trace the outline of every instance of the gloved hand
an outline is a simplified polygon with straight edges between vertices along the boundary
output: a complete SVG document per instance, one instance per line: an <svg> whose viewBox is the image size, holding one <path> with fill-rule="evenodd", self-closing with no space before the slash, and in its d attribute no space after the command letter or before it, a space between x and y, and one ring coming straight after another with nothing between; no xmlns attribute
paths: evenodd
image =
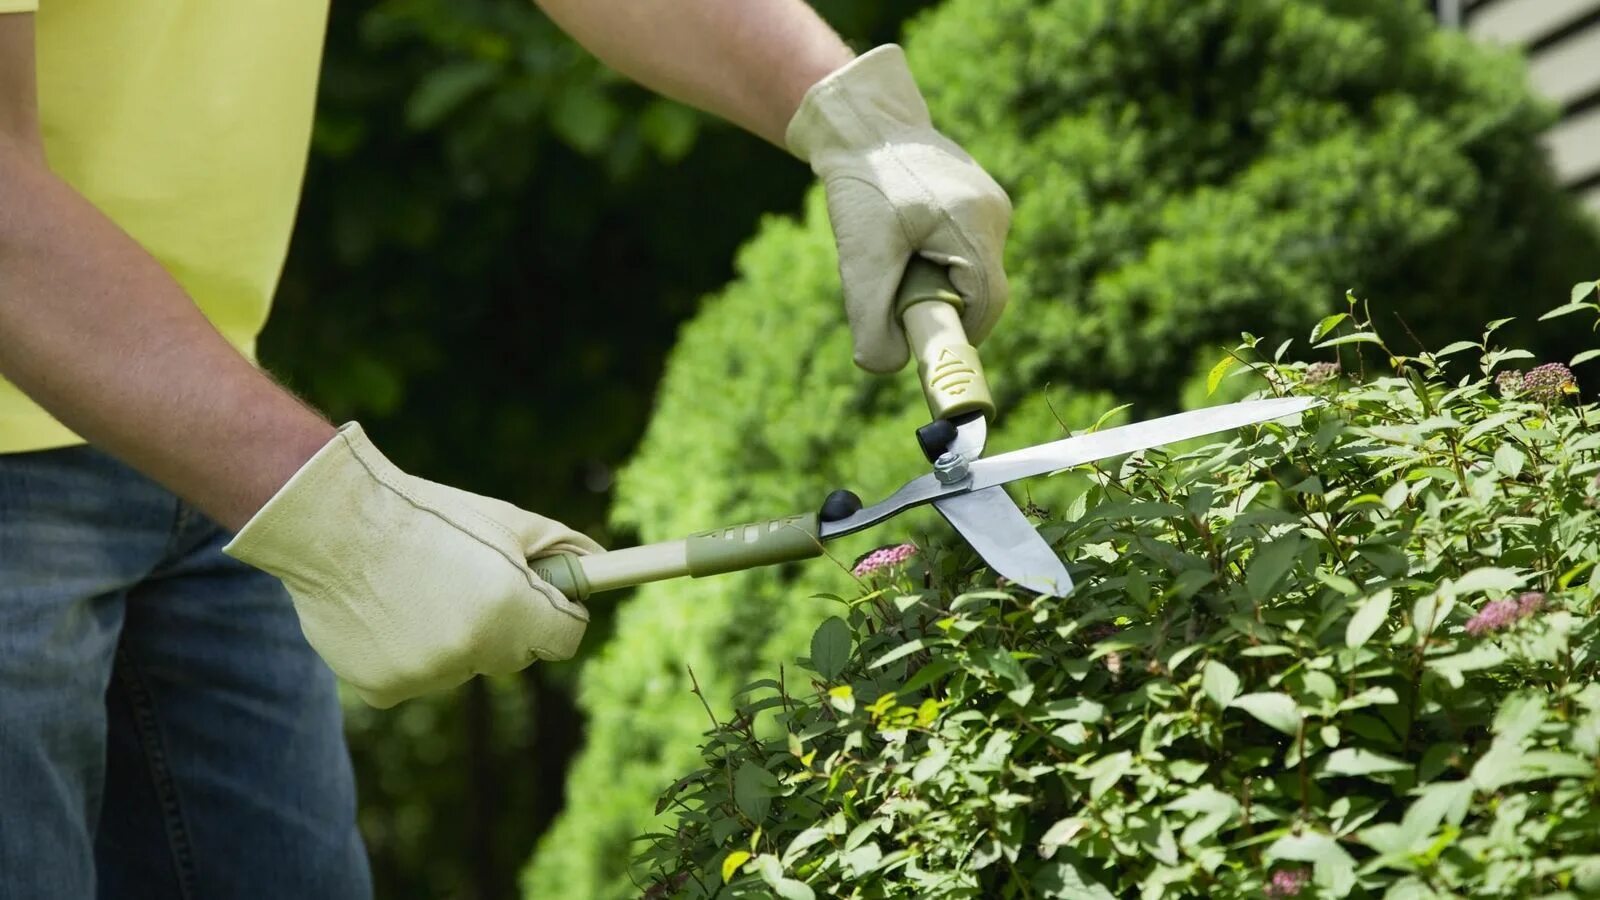
<svg viewBox="0 0 1600 900"><path fill-rule="evenodd" d="M914 252L950 268L951 281L965 301L961 319L974 345L987 336L1005 307L1009 292L1001 258L1011 216L1011 203L1002 188L958 146L933 129L927 107L897 45L876 48L823 79L809 90L787 128L786 143L793 154L808 162L823 181L839 255L840 270L857 365L872 372L894 372L904 365L909 355L902 327L894 308L894 296L906 264Z"/></svg>
<svg viewBox="0 0 1600 900"><path fill-rule="evenodd" d="M384 708L421 694L452 687L476 675L516 672L535 661L571 658L588 624L588 612L537 577L525 560L559 552L585 554L602 551L595 542L559 523L505 503L413 477L397 469L370 442L358 424L344 426L244 527L223 551L282 579L291 595L310 645L371 705Z"/></svg>

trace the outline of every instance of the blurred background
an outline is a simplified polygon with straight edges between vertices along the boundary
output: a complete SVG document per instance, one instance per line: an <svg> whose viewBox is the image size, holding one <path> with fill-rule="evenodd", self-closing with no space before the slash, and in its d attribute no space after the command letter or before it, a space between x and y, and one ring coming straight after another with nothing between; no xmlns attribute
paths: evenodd
<svg viewBox="0 0 1600 900"><path fill-rule="evenodd" d="M337 420L360 419L388 454L411 471L556 516L614 546L806 507L839 484L870 493L907 475L918 404L908 378L874 380L851 369L827 225L807 170L778 149L623 82L568 41L527 0L382 0L334 5L311 168L285 283L260 352L268 366ZM1476 335L1485 320L1556 306L1572 282L1600 274L1600 0L1489 0L1409 4L1395 0L816 0L816 6L857 48L903 39L940 125L994 171L1016 201L1013 311L985 352L1010 423L999 440L1026 444L1127 401L1142 415L1206 401L1195 381L1245 329L1277 343L1297 337L1354 291L1430 344ZM650 829L656 793L693 766L703 713L686 689L692 665L715 705L803 650L830 574L786 569L598 598L582 657L379 713L349 704L349 729L362 792L361 817L382 898L633 897L644 892L629 864L631 838ZM1541 348L1555 359L1593 340L1573 334L1568 345Z"/></svg>

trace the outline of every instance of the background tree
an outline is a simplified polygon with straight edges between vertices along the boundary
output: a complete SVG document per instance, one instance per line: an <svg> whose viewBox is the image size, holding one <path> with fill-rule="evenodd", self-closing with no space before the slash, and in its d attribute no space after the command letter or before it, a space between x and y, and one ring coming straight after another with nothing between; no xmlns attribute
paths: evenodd
<svg viewBox="0 0 1600 900"><path fill-rule="evenodd" d="M1004 417L998 447L1042 440L1088 422L1121 397L1142 417L1181 405L1185 386L1245 329L1279 338L1302 335L1322 316L1341 308L1346 287L1372 298L1374 317L1391 324L1395 313L1434 347L1449 337L1474 337L1482 319L1519 312L1594 274L1595 233L1554 185L1536 141L1550 114L1528 93L1519 61L1436 29L1421 7L1376 0L1230 2L1223 0L951 0L919 21L906 43L938 122L989 166L1017 201L1010 260L1016 306L984 348ZM620 482L615 521L647 540L668 539L712 524L813 508L833 486L876 496L921 468L909 434L924 416L909 376L871 380L851 367L826 216L816 196L801 219L769 220L741 254L738 280L703 306L674 349L648 434ZM804 597L848 587L849 554L843 547L840 568L821 564L650 586L620 608L615 635L602 649L590 644L579 696L589 722L588 741L567 786L574 801L542 841L524 883L530 897L612 898L638 894L639 873L629 871L630 839L651 828L651 806L663 786L695 767L706 714L690 691L689 665L713 704L800 654L831 603ZM912 520L861 541L899 540L919 526Z"/></svg>
<svg viewBox="0 0 1600 900"><path fill-rule="evenodd" d="M781 151L625 83L567 40L527 0L385 0L333 6L312 161L292 256L261 354L270 367L337 420L360 419L395 461L419 474L547 512L614 543L632 539L606 528L612 468L627 456L644 426L664 355L702 294L727 280L733 251L765 212L795 208L810 174ZM517 869L562 802L563 769L581 737L581 720L570 699L572 668L540 665L521 678L487 682L381 714L350 705L350 730L362 788L362 820L384 897L511 897ZM816 4L845 34L863 45L892 39L901 18L926 0L862 4L825 0ZM589 642L599 647L610 624L601 604Z"/></svg>

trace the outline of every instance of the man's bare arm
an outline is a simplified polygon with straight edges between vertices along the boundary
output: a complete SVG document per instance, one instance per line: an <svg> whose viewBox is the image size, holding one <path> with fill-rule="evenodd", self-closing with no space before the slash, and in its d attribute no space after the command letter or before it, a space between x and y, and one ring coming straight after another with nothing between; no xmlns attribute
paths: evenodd
<svg viewBox="0 0 1600 900"><path fill-rule="evenodd" d="M803 0L537 0L542 9L565 30L607 64L649 88L725 118L779 146L783 146L785 129L807 90L826 75L849 62L854 56L837 35Z"/></svg>
<svg viewBox="0 0 1600 900"><path fill-rule="evenodd" d="M335 433L333 427L245 360L215 330L164 269L123 232L47 168L37 123L32 15L0 15L0 373L82 436L156 479L230 528L240 527Z"/></svg>

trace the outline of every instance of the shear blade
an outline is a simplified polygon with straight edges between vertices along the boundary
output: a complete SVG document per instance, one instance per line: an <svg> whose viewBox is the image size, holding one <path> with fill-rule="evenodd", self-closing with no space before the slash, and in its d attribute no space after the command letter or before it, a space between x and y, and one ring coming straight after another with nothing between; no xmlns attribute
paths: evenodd
<svg viewBox="0 0 1600 900"><path fill-rule="evenodd" d="M1073 588L1072 580L1064 564L1004 490L998 486L938 499L933 505L992 569L1009 580L1035 593L1065 597Z"/></svg>

